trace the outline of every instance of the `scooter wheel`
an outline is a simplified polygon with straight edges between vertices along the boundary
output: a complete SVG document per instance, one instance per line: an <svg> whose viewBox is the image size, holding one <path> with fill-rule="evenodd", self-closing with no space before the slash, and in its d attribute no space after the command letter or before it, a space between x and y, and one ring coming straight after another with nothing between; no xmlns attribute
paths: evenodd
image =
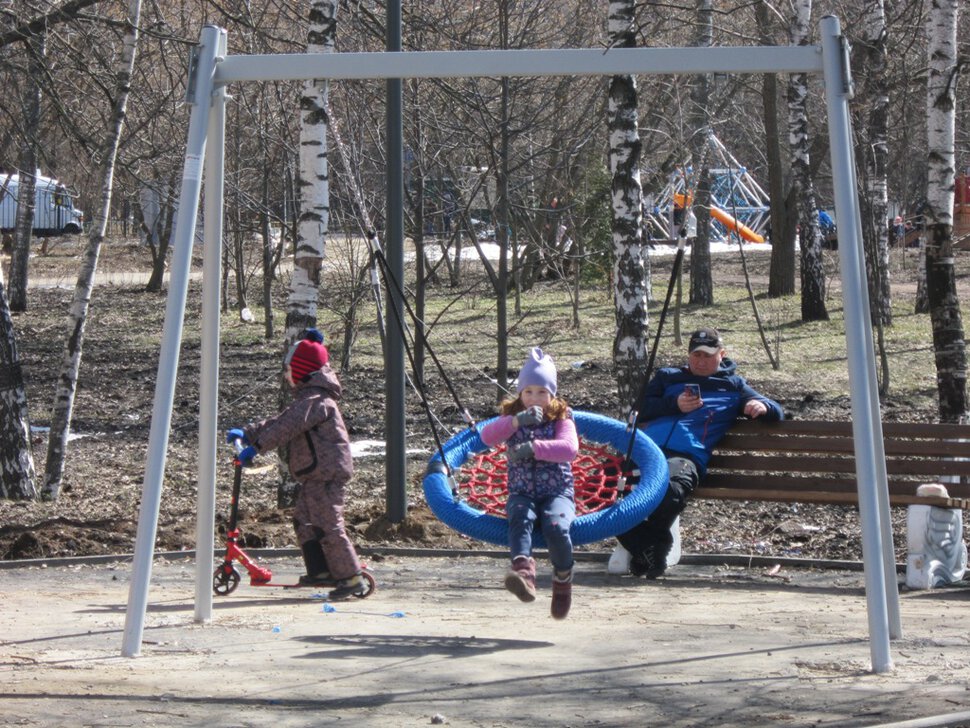
<svg viewBox="0 0 970 728"><path fill-rule="evenodd" d="M213 575L213 590L216 596L228 595L233 592L240 582L240 575L235 567L230 567L220 566L215 571Z"/></svg>
<svg viewBox="0 0 970 728"><path fill-rule="evenodd" d="M359 594L354 595L356 598L363 599L368 597L376 591L377 587L376 581L373 575L368 570L363 570L361 575L365 584L365 589Z"/></svg>

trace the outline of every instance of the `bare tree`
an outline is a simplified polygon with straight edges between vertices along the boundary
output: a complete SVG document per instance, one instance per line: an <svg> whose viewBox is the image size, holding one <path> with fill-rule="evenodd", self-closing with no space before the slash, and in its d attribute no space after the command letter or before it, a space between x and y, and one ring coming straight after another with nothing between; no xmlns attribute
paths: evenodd
<svg viewBox="0 0 970 728"><path fill-rule="evenodd" d="M787 208L786 179L782 151L782 136L779 107L779 90L778 75L773 73L763 76L762 94L768 182L770 202L770 241L772 245L768 292L768 296L779 297L795 293L795 270L796 266L795 225L791 223ZM775 45L771 28L777 24L773 21L776 16L771 12L768 0L760 0L754 6L762 45Z"/></svg>
<svg viewBox="0 0 970 728"><path fill-rule="evenodd" d="M807 111L808 81L807 74L792 74L788 89L789 117L789 139L792 156L792 178L798 214L799 238L801 249L801 281L802 321L828 320L825 300L825 278L822 260L822 242L819 226L814 184L811 172L809 123ZM813 0L794 0L790 29L790 40L792 45L808 45Z"/></svg>
<svg viewBox="0 0 970 728"><path fill-rule="evenodd" d="M886 57L886 20L883 0L867 0L864 7L861 28L861 40L854 48L855 53L854 74L859 80L855 103L869 113L863 123L856 126L861 129L856 150L863 189L860 193L863 238L866 257L872 321L881 325L892 325L889 260L888 193L887 176L888 148L887 131L889 98Z"/></svg>
<svg viewBox="0 0 970 728"><path fill-rule="evenodd" d="M689 302L701 305L711 305L714 301L710 251L711 207L710 178L707 153L712 131L710 125L710 74L698 74L692 78L690 124L692 131L691 145L694 168L697 182L693 203L693 208L696 220L696 233L691 251ZM703 48L711 47L713 43L713 8L711 0L695 0L696 23L694 45ZM691 205L690 200L685 200L685 210Z"/></svg>
<svg viewBox="0 0 970 728"><path fill-rule="evenodd" d="M26 35L25 44L27 59L27 74L25 95L24 124L19 161L20 169L20 183L18 188L17 211L10 271L9 306L12 311L27 311L28 264L32 237L35 201L36 171L38 166L37 149L41 118L41 91L45 69L46 39L44 31Z"/></svg>
<svg viewBox="0 0 970 728"><path fill-rule="evenodd" d="M116 71L113 117L115 123L106 130L101 153L103 178L101 205L91 227L70 310L69 321L69 333L64 350L51 417L51 425L44 480L40 496L46 500L56 500L60 488L83 348L85 328L98 260L110 213L116 159L124 125L133 69L137 50L141 0L130 0L125 33Z"/></svg>

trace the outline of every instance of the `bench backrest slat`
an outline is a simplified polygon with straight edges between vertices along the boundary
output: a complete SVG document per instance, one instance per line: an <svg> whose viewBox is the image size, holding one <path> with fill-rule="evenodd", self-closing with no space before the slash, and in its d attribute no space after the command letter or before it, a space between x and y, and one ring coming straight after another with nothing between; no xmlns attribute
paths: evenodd
<svg viewBox="0 0 970 728"><path fill-rule="evenodd" d="M758 500L840 503L857 503L853 433L852 422L792 420L776 423L744 420L736 424L713 452L707 475L696 493L698 497ZM883 423L884 443L890 500L892 504L924 503L932 505L959 504L964 498L970 504L970 426L932 423ZM914 494L921 483L937 482L942 478L959 481L946 484L950 497L928 499Z"/></svg>

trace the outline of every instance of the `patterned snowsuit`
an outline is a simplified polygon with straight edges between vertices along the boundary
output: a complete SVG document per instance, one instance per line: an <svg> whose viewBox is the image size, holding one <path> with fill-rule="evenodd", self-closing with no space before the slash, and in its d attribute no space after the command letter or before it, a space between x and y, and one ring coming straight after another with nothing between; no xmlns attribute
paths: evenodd
<svg viewBox="0 0 970 728"><path fill-rule="evenodd" d="M288 445L288 464L291 475L300 485L294 512L294 524L297 536L301 544L314 540L320 541L330 572L335 579L347 579L361 571L359 559L345 529L344 514L345 487L354 473L348 433L338 406L342 389L336 374L326 365L295 388L293 401L278 415L248 426L244 430L245 436L258 452L270 451L284 445Z"/></svg>

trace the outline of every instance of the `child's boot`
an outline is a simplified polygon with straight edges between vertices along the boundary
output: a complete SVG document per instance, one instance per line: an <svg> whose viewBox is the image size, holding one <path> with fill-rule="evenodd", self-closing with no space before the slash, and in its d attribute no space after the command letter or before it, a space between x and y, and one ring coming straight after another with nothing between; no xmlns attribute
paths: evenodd
<svg viewBox="0 0 970 728"><path fill-rule="evenodd" d="M306 541L300 546L307 573L299 577L299 585L304 586L326 586L332 584L332 579L322 547L318 540Z"/></svg>
<svg viewBox="0 0 970 728"><path fill-rule="evenodd" d="M504 581L506 589L513 593L523 602L533 602L536 598L535 580L536 566L534 558L523 556L518 556L513 561Z"/></svg>
<svg viewBox="0 0 970 728"><path fill-rule="evenodd" d="M554 571L552 582L551 616L555 619L560 620L565 619L571 607L571 593L572 569L565 572Z"/></svg>
<svg viewBox="0 0 970 728"><path fill-rule="evenodd" d="M366 587L365 583L361 574L357 573L352 577L338 581L336 588L329 592L328 597L328 601L339 601L347 599L351 597L360 597L364 594Z"/></svg>

